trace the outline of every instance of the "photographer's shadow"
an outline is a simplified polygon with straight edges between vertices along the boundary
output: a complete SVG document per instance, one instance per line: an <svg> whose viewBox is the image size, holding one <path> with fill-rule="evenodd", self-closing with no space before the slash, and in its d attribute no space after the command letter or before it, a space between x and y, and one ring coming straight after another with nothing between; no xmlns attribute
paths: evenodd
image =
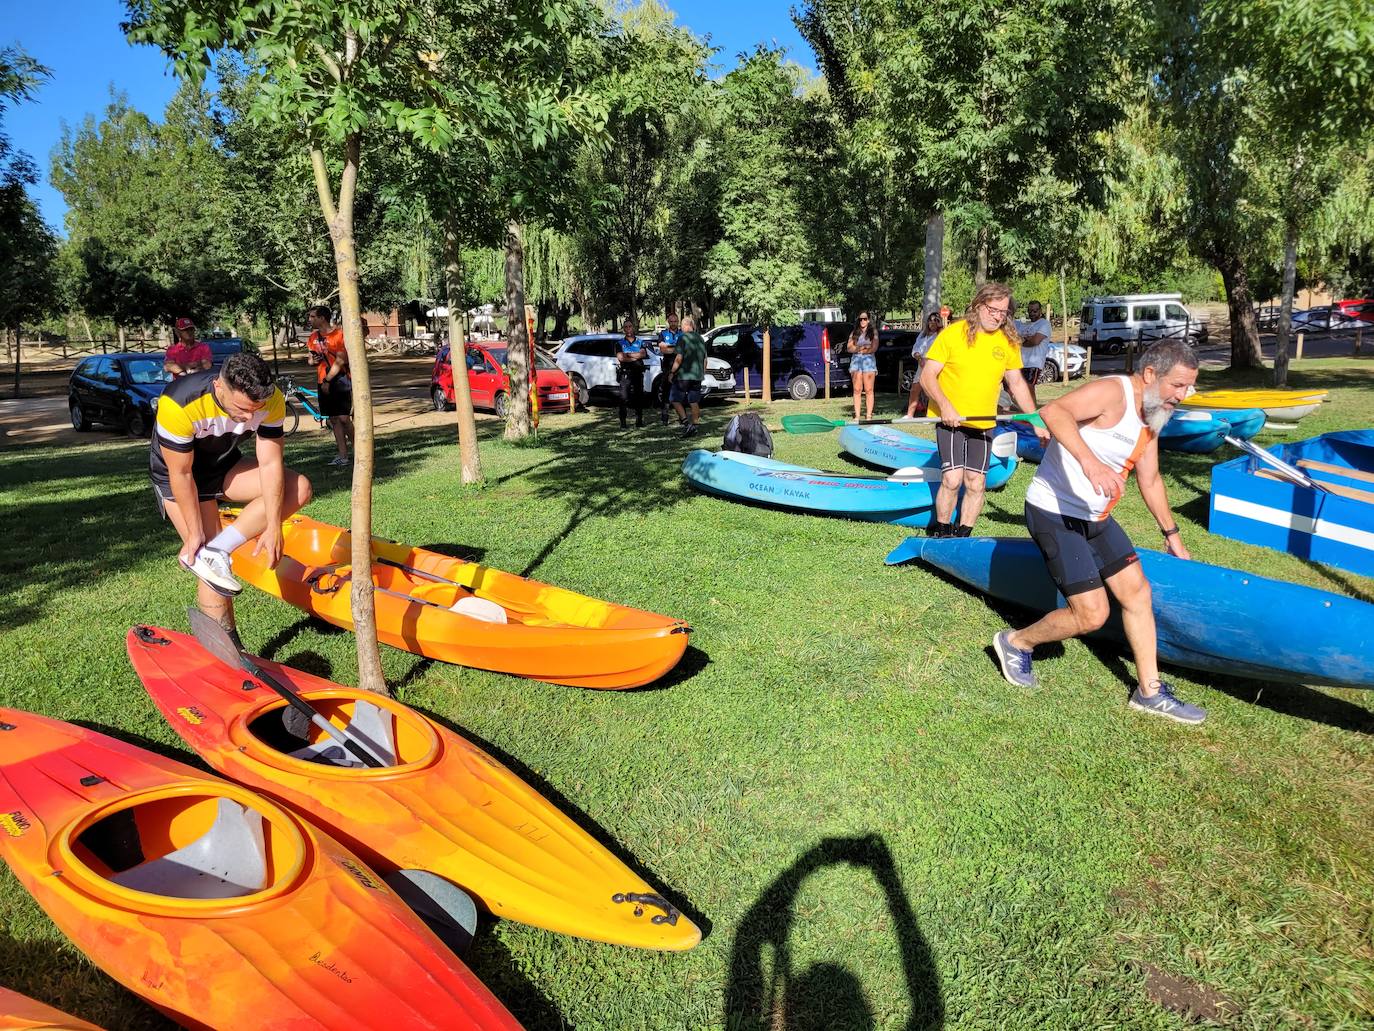
<svg viewBox="0 0 1374 1031"><path fill-rule="evenodd" d="M732 951L730 978L725 1001L724 1026L741 1029L814 1029L867 1031L876 1025L874 1014L860 978L838 959L844 955L841 942L835 942L835 960L814 963L802 972L794 971L790 938L799 896L808 878L829 866L841 864L870 871L885 896L901 956L910 1004L907 1031L938 1031L944 1024L944 1006L934 959L920 930L885 841L878 834L859 837L823 839L769 886L741 920Z"/></svg>

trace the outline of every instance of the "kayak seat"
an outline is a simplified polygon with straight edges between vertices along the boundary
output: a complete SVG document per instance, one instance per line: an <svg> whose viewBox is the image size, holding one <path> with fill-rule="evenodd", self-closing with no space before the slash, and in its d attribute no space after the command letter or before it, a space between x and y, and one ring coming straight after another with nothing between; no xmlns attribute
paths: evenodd
<svg viewBox="0 0 1374 1031"><path fill-rule="evenodd" d="M368 701L358 700L354 702L353 716L345 729L351 735L356 735L365 748L391 766L397 765L394 729L394 718L390 712ZM321 764L351 768L365 765L359 759L331 738L326 736L288 753L291 757ZM290 713L294 716L296 711L288 708L282 714Z"/></svg>
<svg viewBox="0 0 1374 1031"><path fill-rule="evenodd" d="M238 897L265 889L268 881L262 816L227 798L219 798L215 822L201 837L180 849L115 874L109 879L123 887L160 896L191 899L224 899Z"/></svg>

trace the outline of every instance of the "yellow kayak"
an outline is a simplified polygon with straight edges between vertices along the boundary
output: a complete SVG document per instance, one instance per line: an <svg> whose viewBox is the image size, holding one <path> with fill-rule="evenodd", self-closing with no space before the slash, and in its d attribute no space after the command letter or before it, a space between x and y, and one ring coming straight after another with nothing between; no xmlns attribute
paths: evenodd
<svg viewBox="0 0 1374 1031"><path fill-rule="evenodd" d="M1269 389L1252 389L1248 390L1221 390L1196 392L1181 402L1184 407L1225 410L1260 409L1264 411L1267 418L1283 421L1295 421L1317 410L1329 393L1323 390L1304 391Z"/></svg>

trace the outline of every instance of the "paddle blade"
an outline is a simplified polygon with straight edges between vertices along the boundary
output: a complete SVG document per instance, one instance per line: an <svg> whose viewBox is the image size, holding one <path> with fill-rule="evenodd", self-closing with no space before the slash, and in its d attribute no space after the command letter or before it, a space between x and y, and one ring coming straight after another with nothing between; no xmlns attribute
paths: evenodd
<svg viewBox="0 0 1374 1031"><path fill-rule="evenodd" d="M478 915L475 904L468 894L450 882L426 870L412 869L400 869L382 877L385 882L426 924L455 955L462 956L476 935Z"/></svg>
<svg viewBox="0 0 1374 1031"><path fill-rule="evenodd" d="M911 482L938 483L941 478L941 471L937 468L931 468L920 466L913 466L897 469L886 478L892 482Z"/></svg>
<svg viewBox="0 0 1374 1031"><path fill-rule="evenodd" d="M244 668L241 654L226 630L215 620L194 607L187 609L189 624L194 637L207 651L233 669Z"/></svg>
<svg viewBox="0 0 1374 1031"><path fill-rule="evenodd" d="M817 433L826 433L845 424L844 420L832 420L813 414L784 415L781 420L783 429L787 432L796 434Z"/></svg>
<svg viewBox="0 0 1374 1031"><path fill-rule="evenodd" d="M1017 437L1014 432L1000 433L992 438L991 453L995 458L1007 458L1014 457L1017 452Z"/></svg>

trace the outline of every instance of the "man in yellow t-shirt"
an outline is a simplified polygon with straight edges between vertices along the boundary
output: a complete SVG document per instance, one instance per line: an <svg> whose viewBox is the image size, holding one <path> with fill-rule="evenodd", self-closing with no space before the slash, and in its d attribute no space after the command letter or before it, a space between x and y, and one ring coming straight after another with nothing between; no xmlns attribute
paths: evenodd
<svg viewBox="0 0 1374 1031"><path fill-rule="evenodd" d="M1036 407L1021 371L1020 341L1010 320L1011 291L1000 283L987 283L978 290L964 319L953 322L937 336L927 353L920 383L930 400L928 414L941 420L935 431L941 462L942 476L933 519L926 532L933 537L968 537L983 505L994 419L967 419L966 415L989 415L996 412L999 392L1004 384L1022 412L1031 413ZM962 486L963 496L958 526L951 522ZM1037 435L1046 435L1042 427L1036 427Z"/></svg>

